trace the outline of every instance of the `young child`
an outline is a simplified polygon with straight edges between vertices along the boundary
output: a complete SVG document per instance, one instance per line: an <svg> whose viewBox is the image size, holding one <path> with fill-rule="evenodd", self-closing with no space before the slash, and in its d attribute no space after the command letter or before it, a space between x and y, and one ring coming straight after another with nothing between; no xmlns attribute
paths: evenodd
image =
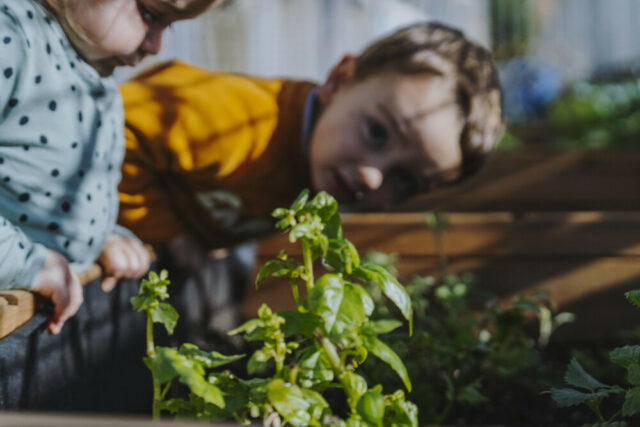
<svg viewBox="0 0 640 427"><path fill-rule="evenodd" d="M185 248L193 236L204 248L226 247L274 230L270 214L275 207L289 205L304 187L330 192L343 206L358 210L386 209L412 195L465 179L476 172L489 152L494 148L503 131L501 96L497 75L489 51L467 40L462 33L441 24L423 23L404 28L374 43L357 57L346 55L323 84L211 72L179 62L171 62L149 70L121 87L125 105L127 149L120 188L120 223L135 232L143 241L168 244L183 248L175 253L187 263L193 258Z"/></svg>
<svg viewBox="0 0 640 427"><path fill-rule="evenodd" d="M119 278L138 278L149 268L149 257L142 244L125 229L115 227L118 205L117 187L124 150L122 102L115 82L110 76L115 66L136 64L144 55L156 53L160 49L162 30L174 20L192 17L216 1L210 0L0 0L0 186L0 288L24 288L33 290L51 298L56 307L49 323L50 332L57 333L66 319L75 313L82 301L82 291L76 272L85 269L98 258L103 267L105 276L102 289L109 290Z"/></svg>

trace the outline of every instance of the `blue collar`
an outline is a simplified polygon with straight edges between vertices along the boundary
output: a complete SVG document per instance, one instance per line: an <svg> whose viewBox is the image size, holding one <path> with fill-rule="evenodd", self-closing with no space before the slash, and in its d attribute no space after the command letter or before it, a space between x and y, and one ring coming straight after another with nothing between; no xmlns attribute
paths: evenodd
<svg viewBox="0 0 640 427"><path fill-rule="evenodd" d="M306 162L308 169L310 165L309 162L310 161L309 157L310 143L312 131L314 127L313 119L315 111L315 101L317 97L317 87L313 87L310 91L307 97L304 105L301 141L302 152L303 158Z"/></svg>

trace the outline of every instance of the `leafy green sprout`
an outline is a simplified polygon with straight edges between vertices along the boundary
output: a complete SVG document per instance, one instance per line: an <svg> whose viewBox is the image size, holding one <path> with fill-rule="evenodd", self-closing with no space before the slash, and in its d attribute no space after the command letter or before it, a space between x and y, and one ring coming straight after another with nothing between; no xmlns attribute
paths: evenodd
<svg viewBox="0 0 640 427"><path fill-rule="evenodd" d="M168 282L166 272L152 273L142 282L139 296L132 298L133 308L147 313L147 355L145 362L152 373L154 388L153 416L158 419L162 410L186 417L202 419L234 419L247 424L251 418L261 417L266 424L290 424L296 426L344 425L348 426L417 425L417 407L406 399L402 389L385 395L380 385L371 387L357 371L371 354L391 367L409 392L413 388L403 362L391 348L379 339L378 335L390 332L401 326L402 322L392 319L369 319L376 305L363 284L374 283L383 295L397 307L412 331L413 313L410 299L404 287L385 269L374 264L362 263L355 247L343 237L336 200L323 191L310 200L308 191L303 191L288 209L282 208L274 211L278 227L288 233L291 242L300 242L302 249L302 264L282 251L277 258L265 264L258 275L256 284L268 276L287 277L290 281L297 309L275 313L265 304L258 310L258 318L250 320L228 333L243 334L246 341L262 342L262 346L253 352L247 363L248 373L265 375L273 367L272 376L243 380L226 371L218 372L212 370L244 356L225 356L215 352L205 352L190 344L183 344L179 349L153 346L153 322L162 323L171 335L177 321L177 313L166 303ZM334 415L323 395L324 391L336 387L344 389L349 412L345 421ZM174 378L190 389L189 399L165 399ZM313 264L319 260L328 272L316 278ZM297 288L301 280L306 288L308 297L302 302Z"/></svg>
<svg viewBox="0 0 640 427"><path fill-rule="evenodd" d="M565 382L569 387L558 389L554 388L547 392L559 407L569 407L584 404L592 410L597 418L597 422L592 426L624 427L629 426L625 420L617 420L621 417L633 417L640 413L640 345L630 345L613 349L609 354L610 361L626 370L629 387L625 388L615 385L607 385L594 378L584 369L576 359L571 360L564 377ZM621 408L607 418L602 412L601 407L604 400L614 395L624 395L624 402ZM640 308L640 290L634 290L625 293L626 299L633 305Z"/></svg>

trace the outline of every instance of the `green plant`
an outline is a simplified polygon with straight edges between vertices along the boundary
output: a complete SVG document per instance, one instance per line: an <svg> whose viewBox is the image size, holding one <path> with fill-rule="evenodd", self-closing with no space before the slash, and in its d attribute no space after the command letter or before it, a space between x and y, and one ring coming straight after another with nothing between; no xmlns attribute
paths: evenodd
<svg viewBox="0 0 640 427"><path fill-rule="evenodd" d="M355 246L343 237L336 201L323 191L310 200L305 190L289 208L276 209L273 214L278 220L277 227L288 233L291 242L299 242L302 247L302 263L283 252L274 260L267 262L258 274L256 285L268 276L289 278L297 309L275 313L265 304L259 309L258 316L228 333L235 334L243 333L245 341L263 343L247 361L247 372L263 376L244 380L227 371L215 373L212 369L240 358L205 352L188 343L177 349L153 346L152 321L164 323L170 334L178 317L161 300L166 299L166 273L152 276L141 285L140 296L131 300L136 309L147 312L149 327L146 363L152 373L154 385L154 418L164 409L179 416L206 419L235 419L242 422L261 417L265 424L373 426L390 425L417 425L417 406L406 400L403 389L384 395L382 385L371 386L359 372L371 354L391 367L409 392L412 385L403 362L393 350L377 337L401 326L402 322L392 319L369 319L375 308L374 301L361 283L374 283L408 322L410 332L414 323L410 298L403 286L386 269L374 264L361 262ZM344 414L335 415L323 394L336 389L342 390L347 409ZM189 398L164 400L171 383L176 378L190 388ZM316 260L329 271L316 279ZM307 298L303 300L298 289L300 282L304 283Z"/></svg>
<svg viewBox="0 0 640 427"><path fill-rule="evenodd" d="M609 354L610 361L620 366L626 370L626 376L629 387L625 388L617 385L608 385L601 382L589 374L576 359L572 359L563 378L570 387L558 389L552 389L548 392L559 407L568 407L585 404L594 412L598 421L591 426L625 427L629 425L625 420L618 420L622 417L629 418L640 414L640 345L629 345L614 349ZM622 407L606 418L601 408L604 400L617 395L624 396ZM625 297L635 306L640 308L640 290L625 292Z"/></svg>
<svg viewBox="0 0 640 427"><path fill-rule="evenodd" d="M624 81L610 82L580 82L569 86L565 93L550 106L548 113L548 121L555 145L562 148L589 147L637 147L640 130L640 114L638 108L640 104L640 79L635 78Z"/></svg>
<svg viewBox="0 0 640 427"><path fill-rule="evenodd" d="M496 422L495 414L485 416L482 410L489 411L496 406L504 407L503 414L513 405L515 413L519 405L515 396L536 397L544 387L540 381L543 366L540 353L555 328L573 319L569 313L558 313L545 293L515 297L510 304L502 304L493 296L476 288L470 274L452 275L444 252L443 235L450 227L445 215L430 212L425 220L433 232L441 281L431 277L416 277L407 284L406 288L411 297L415 318L414 333L411 337L395 332L386 335L382 338L405 362L410 376L422 378L408 397L420 407L420 424L454 423L464 418L475 423L481 420L491 423ZM373 363L364 368L367 374L375 377L386 386L393 387L398 385L397 379L381 371L377 363ZM395 309L384 304L380 294L372 288L371 293L378 305L372 317L386 318L395 313ZM366 258L371 262L377 262L392 270L397 256L372 251ZM538 323L538 340L534 338L531 327L535 319Z"/></svg>

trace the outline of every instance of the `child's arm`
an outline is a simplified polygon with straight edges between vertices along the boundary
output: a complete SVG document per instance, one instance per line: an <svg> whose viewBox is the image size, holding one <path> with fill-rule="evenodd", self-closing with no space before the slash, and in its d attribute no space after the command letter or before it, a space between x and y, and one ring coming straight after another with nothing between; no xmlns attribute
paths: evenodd
<svg viewBox="0 0 640 427"><path fill-rule="evenodd" d="M55 306L54 313L49 320L49 330L53 333L57 333L68 318L75 314L82 302L82 290L78 277L71 270L65 257L59 253L45 248L42 244L33 241L23 233L21 229L3 215L7 214L0 205L0 289L22 288L32 290L52 299ZM6 132L4 125L14 118L12 111L26 101L17 95L21 87L27 84L24 74L24 69L29 67L26 52L34 46L29 41L20 20L23 16L18 16L15 11L5 6L0 11L0 101L0 134L12 147L17 144L10 139L15 135ZM4 165L3 182L9 182L6 173L9 167L3 155L0 164ZM12 193L10 188L0 188L4 195ZM26 129L23 135L17 135L18 139L27 134Z"/></svg>

